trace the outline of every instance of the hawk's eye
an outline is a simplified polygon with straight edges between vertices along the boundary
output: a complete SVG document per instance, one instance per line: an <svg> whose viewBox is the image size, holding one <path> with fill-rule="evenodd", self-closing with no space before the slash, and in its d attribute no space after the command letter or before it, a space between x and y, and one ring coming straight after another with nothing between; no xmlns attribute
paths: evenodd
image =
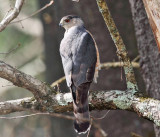
<svg viewBox="0 0 160 137"><path fill-rule="evenodd" d="M68 22L71 20L67 19L64 21L68 23Z"/></svg>

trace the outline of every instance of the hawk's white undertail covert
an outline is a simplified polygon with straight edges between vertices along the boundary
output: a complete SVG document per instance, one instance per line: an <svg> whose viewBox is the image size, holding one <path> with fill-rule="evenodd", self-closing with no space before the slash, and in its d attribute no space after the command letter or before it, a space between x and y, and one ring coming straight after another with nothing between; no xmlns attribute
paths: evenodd
<svg viewBox="0 0 160 137"><path fill-rule="evenodd" d="M72 93L73 101L74 114L76 119L74 123L75 130L80 134L81 133L86 133L90 127L90 122L88 121L84 121L84 119L86 119L90 120L88 102L88 92L90 85L94 78L95 82L98 75L99 59L99 55L97 47L95 41L90 33L87 31L81 18L77 16L73 15L69 15L62 18L59 25L65 28L65 33L60 45L60 53L65 74L67 83L67 85L70 89Z"/></svg>

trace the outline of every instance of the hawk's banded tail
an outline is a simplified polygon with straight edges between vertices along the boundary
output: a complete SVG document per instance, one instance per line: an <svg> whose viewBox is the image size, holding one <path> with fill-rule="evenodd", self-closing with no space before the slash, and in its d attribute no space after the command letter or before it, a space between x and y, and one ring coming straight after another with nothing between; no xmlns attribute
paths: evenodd
<svg viewBox="0 0 160 137"><path fill-rule="evenodd" d="M72 84L71 91L72 89L73 105L74 113L76 120L74 122L74 127L77 133L78 132L79 134L83 133L85 133L89 130L90 126L90 122L85 119L91 120L90 119L89 113L88 98L88 91L91 83L89 82L85 83L84 83L77 87L76 87L73 85Z"/></svg>

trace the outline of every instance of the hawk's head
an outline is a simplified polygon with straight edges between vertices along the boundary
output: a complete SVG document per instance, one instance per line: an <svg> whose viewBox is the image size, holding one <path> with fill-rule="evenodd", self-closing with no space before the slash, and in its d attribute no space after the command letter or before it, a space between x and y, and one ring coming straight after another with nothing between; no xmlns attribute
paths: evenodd
<svg viewBox="0 0 160 137"><path fill-rule="evenodd" d="M84 24L81 18L75 15L66 15L68 16L64 16L61 20L59 24L60 26L65 28L67 30L72 27L75 26L83 26Z"/></svg>

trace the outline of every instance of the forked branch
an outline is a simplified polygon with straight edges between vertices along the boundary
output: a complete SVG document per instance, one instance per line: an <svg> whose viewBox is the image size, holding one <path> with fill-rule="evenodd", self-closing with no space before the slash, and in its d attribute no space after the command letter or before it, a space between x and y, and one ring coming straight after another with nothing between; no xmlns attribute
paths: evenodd
<svg viewBox="0 0 160 137"><path fill-rule="evenodd" d="M21 10L25 0L16 0L14 9L11 11L12 12L8 14L0 23L0 32L4 30L10 22L16 18L19 14Z"/></svg>

